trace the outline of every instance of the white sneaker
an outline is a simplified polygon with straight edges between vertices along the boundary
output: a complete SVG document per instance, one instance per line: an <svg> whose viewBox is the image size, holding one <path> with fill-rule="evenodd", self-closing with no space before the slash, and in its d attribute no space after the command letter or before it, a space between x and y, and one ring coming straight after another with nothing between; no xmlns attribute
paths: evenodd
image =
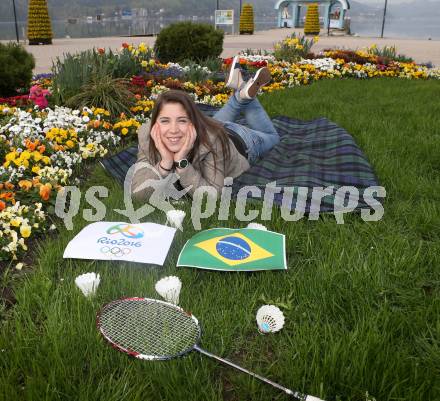
<svg viewBox="0 0 440 401"><path fill-rule="evenodd" d="M233 58L229 72L228 78L226 82L226 87L232 88L233 89L238 90L239 88L243 83L243 78L241 72L239 61L239 57L238 55Z"/></svg>
<svg viewBox="0 0 440 401"><path fill-rule="evenodd" d="M271 75L270 70L266 67L264 67L259 69L256 73L254 77L247 81L241 89L239 94L241 99L249 100L255 98L260 88L264 86L271 81Z"/></svg>

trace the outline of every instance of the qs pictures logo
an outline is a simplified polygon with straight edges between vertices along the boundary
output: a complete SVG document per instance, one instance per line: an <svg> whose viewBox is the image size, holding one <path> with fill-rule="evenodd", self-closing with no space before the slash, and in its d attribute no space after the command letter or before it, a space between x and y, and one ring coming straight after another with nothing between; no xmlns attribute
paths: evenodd
<svg viewBox="0 0 440 401"><path fill-rule="evenodd" d="M139 227L135 225L123 223L109 227L107 230L107 234L121 234L127 238L133 239L137 239L141 238L145 235L144 234L143 230Z"/></svg>

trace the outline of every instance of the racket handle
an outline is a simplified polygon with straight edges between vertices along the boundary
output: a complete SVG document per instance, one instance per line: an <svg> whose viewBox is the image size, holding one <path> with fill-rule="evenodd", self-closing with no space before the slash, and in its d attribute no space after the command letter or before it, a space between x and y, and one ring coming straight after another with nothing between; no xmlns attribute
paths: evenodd
<svg viewBox="0 0 440 401"><path fill-rule="evenodd" d="M283 391L287 394L292 396L302 401L325 401L316 397L300 393L301 392L291 390L262 376L248 370L226 359L220 357L205 350L196 345L195 344L194 349L203 354L218 361L235 368L240 371L248 374L266 383L271 385L276 388Z"/></svg>

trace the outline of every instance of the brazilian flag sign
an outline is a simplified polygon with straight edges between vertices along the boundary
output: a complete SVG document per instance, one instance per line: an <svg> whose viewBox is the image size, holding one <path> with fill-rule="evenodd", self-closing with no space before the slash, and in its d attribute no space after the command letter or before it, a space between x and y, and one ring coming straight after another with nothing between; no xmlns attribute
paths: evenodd
<svg viewBox="0 0 440 401"><path fill-rule="evenodd" d="M229 271L247 271L270 270L278 270L287 269L285 250L285 236L275 232L253 229L239 229L215 228L199 232L188 240L181 252L178 259L177 266L187 266L206 269Z"/></svg>

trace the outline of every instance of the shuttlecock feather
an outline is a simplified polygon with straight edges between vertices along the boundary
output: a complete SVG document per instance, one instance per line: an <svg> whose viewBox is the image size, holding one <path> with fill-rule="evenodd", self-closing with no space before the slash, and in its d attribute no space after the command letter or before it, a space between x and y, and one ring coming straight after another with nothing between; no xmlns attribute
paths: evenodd
<svg viewBox="0 0 440 401"><path fill-rule="evenodd" d="M267 227L264 226L264 225L257 223L249 223L247 226L247 228L254 229L262 230L267 231Z"/></svg>
<svg viewBox="0 0 440 401"><path fill-rule="evenodd" d="M87 297L91 296L95 294L100 282L100 275L93 272L89 272L91 273L86 273L76 277L75 279L75 283L85 296Z"/></svg>
<svg viewBox="0 0 440 401"><path fill-rule="evenodd" d="M181 230L182 230L182 224L184 219L186 215L185 211L181 210L174 209L172 210L167 211L166 216L167 216L167 220L170 224L172 226Z"/></svg>
<svg viewBox="0 0 440 401"><path fill-rule="evenodd" d="M284 325L285 319L283 314L281 310L277 307L273 305L262 305L257 312L256 318L259 331L264 334L269 333L273 333L279 331Z"/></svg>
<svg viewBox="0 0 440 401"><path fill-rule="evenodd" d="M178 277L174 276L167 276L158 281L155 285L155 288L158 294L167 301L177 305L179 302L179 297L182 285L181 281Z"/></svg>

